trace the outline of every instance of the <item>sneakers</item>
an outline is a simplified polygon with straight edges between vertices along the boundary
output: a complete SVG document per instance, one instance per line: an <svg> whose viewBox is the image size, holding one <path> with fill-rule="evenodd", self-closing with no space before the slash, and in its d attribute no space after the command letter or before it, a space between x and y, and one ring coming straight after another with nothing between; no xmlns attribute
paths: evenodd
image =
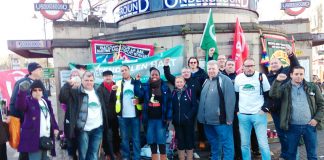
<svg viewBox="0 0 324 160"><path fill-rule="evenodd" d="M195 152L194 151L193 156L195 159L200 159L200 156Z"/></svg>

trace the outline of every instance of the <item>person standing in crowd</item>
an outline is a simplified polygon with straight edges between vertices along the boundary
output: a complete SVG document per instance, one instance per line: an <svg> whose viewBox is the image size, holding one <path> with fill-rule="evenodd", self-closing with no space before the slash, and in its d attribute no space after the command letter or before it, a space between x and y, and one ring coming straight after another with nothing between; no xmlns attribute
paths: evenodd
<svg viewBox="0 0 324 160"><path fill-rule="evenodd" d="M18 152L27 152L30 160L45 160L49 159L47 156L47 151L51 149L51 155L56 157L55 150L55 138L59 132L57 122L56 122L51 103L48 99L43 97L44 88L43 83L39 80L34 80L32 84L27 81L20 83L18 95L16 99L15 108L19 111L24 112L24 122L21 127L20 142L18 148ZM42 145L44 138L52 142L52 146L48 148ZM30 88L31 96L27 94ZM43 142L48 142L47 140Z"/></svg>
<svg viewBox="0 0 324 160"><path fill-rule="evenodd" d="M280 73L285 74L288 78L282 83L280 84L284 84L290 80L290 72L293 67L298 66L299 66L299 63L296 57L293 53L291 49L291 47L286 47L286 52L289 58L290 62L290 66L285 67L284 68L280 59L276 58L271 59L270 64L270 71L267 75L270 85L274 85L273 84ZM280 128L280 113L281 103L279 99L274 99L270 97L268 105L271 110L271 114L280 142L281 146L281 150L280 157L286 159L287 159L287 154L288 144L285 131L284 130Z"/></svg>
<svg viewBox="0 0 324 160"><path fill-rule="evenodd" d="M108 70L107 70L102 73L103 78L103 82L100 85L98 89L98 93L102 95L104 99L106 110L107 108L108 126L109 128L104 132L103 141L103 148L105 153L107 157L107 159L114 160L118 158L120 158L120 143L119 128L117 115L115 111L116 97L116 93L117 87L113 81L113 75L112 71Z"/></svg>
<svg viewBox="0 0 324 160"><path fill-rule="evenodd" d="M322 94L323 91L322 90L322 84L320 78L319 79L318 75L313 75L312 80L312 82L318 86Z"/></svg>
<svg viewBox="0 0 324 160"><path fill-rule="evenodd" d="M152 154L152 160L167 160L166 149L166 131L168 127L168 123L172 120L171 99L171 92L166 82L165 82L160 78L160 74L159 70L154 67L150 67L150 77L147 83L140 85L135 85L135 90L138 90L139 94L139 97L144 99L143 109L142 113L143 117L143 123L147 124L147 129L146 134L147 142L150 146ZM160 155L158 155L158 149Z"/></svg>
<svg viewBox="0 0 324 160"><path fill-rule="evenodd" d="M78 140L78 152L79 160L92 159L98 159L99 146L102 140L103 130L108 128L107 112L104 101L104 97L97 92L94 85L94 76L92 72L86 71L82 76L81 82L81 86L74 88L71 87L75 86L74 81L67 81L61 89L59 97L61 103L65 103L68 107L68 110L71 110L70 118L70 131L75 131L74 135Z"/></svg>
<svg viewBox="0 0 324 160"><path fill-rule="evenodd" d="M16 103L16 99L18 95L19 89L19 85L24 82L28 82L30 84L35 80L40 80L42 77L42 69L41 65L35 62L32 62L28 64L28 74L23 78L19 80L15 83L11 98L10 99L10 111L9 115L20 119L21 124L23 123L24 119L24 113L19 111L15 108ZM19 156L19 160L28 160L28 154L26 153L20 153ZM44 97L47 98L47 94L45 93L43 93ZM28 96L31 92L27 92ZM45 90L45 88L41 88L43 89L44 92Z"/></svg>
<svg viewBox="0 0 324 160"><path fill-rule="evenodd" d="M9 131L8 124L9 120L6 112L2 112L3 108L1 107L8 107L6 106L1 106L7 104L0 104L0 110L1 108L0 115L0 155L1 159L6 160L7 160L7 150L6 143L9 139ZM0 103L2 103L3 97L2 99L1 88L0 90Z"/></svg>
<svg viewBox="0 0 324 160"><path fill-rule="evenodd" d="M219 68L219 71L223 73L224 71L225 73L225 69L226 57L225 55L219 55L217 59L217 63Z"/></svg>
<svg viewBox="0 0 324 160"><path fill-rule="evenodd" d="M142 106L139 104L138 93L134 91L134 87L135 88L139 86L134 86L141 83L136 83L137 80L133 79L130 74L130 68L126 65L121 66L122 80L117 81L116 85L118 86L116 93L116 112L118 116L119 125L121 137L121 150L122 158L127 160L131 159L130 151L129 138L133 139L132 140L133 152L134 155L132 159L135 160L140 160L140 152L141 148L140 139L140 117L142 109ZM129 136L129 130L131 130L131 136Z"/></svg>
<svg viewBox="0 0 324 160"><path fill-rule="evenodd" d="M201 90L201 85L198 79L193 77L192 76L191 69L188 67L184 67L181 71L181 76L185 79L186 83L186 88L191 88L189 89L193 90L191 91L196 93L196 97L199 99L200 94ZM175 86L175 81L176 77L171 74L169 63L170 59L169 58L165 58L167 59L164 59L164 66L163 68L165 77L168 81L169 82L174 86Z"/></svg>
<svg viewBox="0 0 324 160"><path fill-rule="evenodd" d="M300 140L302 136L306 147L307 159L317 159L317 130L323 129L324 111L324 99L318 87L314 84L306 81L304 78L305 69L300 66L296 66L292 68L290 75L291 79L284 84L282 84L287 78L286 74L282 73L279 74L271 88L270 92L270 96L274 98L281 99L280 120L280 128L288 132L286 132L288 148L287 152L288 157L285 159L292 160L296 160L297 148Z"/></svg>
<svg viewBox="0 0 324 160"><path fill-rule="evenodd" d="M242 155L243 160L251 160L250 143L250 139L251 131L252 127L254 127L261 152L262 160L271 160L270 150L267 137L267 112L269 112L269 108L267 106L268 93L270 89L270 85L265 75L255 70L255 61L251 58L247 58L243 64L243 72L236 77L234 85L239 108L238 116L241 141L241 145Z"/></svg>
<svg viewBox="0 0 324 160"><path fill-rule="evenodd" d="M172 102L173 118L172 122L174 126L176 134L178 152L178 156L179 160L185 160L185 155L187 156L187 160L193 160L194 138L194 129L195 119L197 112L198 106L195 93L189 88L185 87L186 82L184 77L176 77L175 82L175 88L172 93Z"/></svg>
<svg viewBox="0 0 324 160"><path fill-rule="evenodd" d="M197 80L200 84L200 88L202 87L203 84L208 77L207 73L201 68L199 66L199 61L197 57L190 57L188 60L188 66L190 67L191 71L191 76L192 78ZM199 147L201 149L205 149L206 147L205 143L206 139L206 137L204 132L203 123L202 125L199 121L197 124L198 133ZM187 81L187 85L189 84ZM199 94L200 92L201 88L199 91ZM198 93L197 95L199 95Z"/></svg>
<svg viewBox="0 0 324 160"><path fill-rule="evenodd" d="M219 69L215 60L210 60L207 64L208 75L209 77L205 82L202 89L200 100L198 113L197 118L199 122L203 124L206 136L211 146L212 160L218 160L221 156L226 160L234 160L233 130L232 125L234 113L235 103L235 99L233 100L235 96L234 88L231 80L226 76L220 73Z"/></svg>
<svg viewBox="0 0 324 160"><path fill-rule="evenodd" d="M67 147L68 155L70 160L77 160L78 158L76 153L77 151L77 139L73 136L72 136L74 131L71 131L70 128L70 115L72 110L68 109L67 110L67 105L63 103L60 103L61 107L64 111L65 112L64 119L64 123L63 121L64 127L64 135L67 140ZM78 69L75 69L71 71L70 76L69 83L73 84L72 88L76 89L77 88L80 86L81 82L81 77Z"/></svg>

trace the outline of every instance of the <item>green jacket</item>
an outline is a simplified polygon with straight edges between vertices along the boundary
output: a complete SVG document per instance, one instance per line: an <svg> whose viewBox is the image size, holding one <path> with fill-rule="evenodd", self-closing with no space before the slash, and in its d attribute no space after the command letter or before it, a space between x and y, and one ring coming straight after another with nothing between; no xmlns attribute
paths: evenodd
<svg viewBox="0 0 324 160"><path fill-rule="evenodd" d="M282 82L275 80L275 81L272 86L269 93L270 97L274 98L275 99L281 99L280 120L280 128L285 129L283 130L288 130L288 125L291 118L292 107L291 92L292 86L291 81L289 81L285 84L281 85ZM309 82L304 81L303 80L304 88L306 92L308 104L309 104L312 118L316 120L318 123L316 127L319 130L323 129L324 125L324 99L321 93L319 88L313 83Z"/></svg>

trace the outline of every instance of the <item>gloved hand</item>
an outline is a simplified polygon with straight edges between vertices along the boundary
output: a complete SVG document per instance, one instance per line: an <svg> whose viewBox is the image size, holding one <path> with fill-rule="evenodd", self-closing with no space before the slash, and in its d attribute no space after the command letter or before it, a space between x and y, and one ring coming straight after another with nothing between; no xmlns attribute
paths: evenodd
<svg viewBox="0 0 324 160"><path fill-rule="evenodd" d="M19 90L24 91L26 91L30 88L31 84L31 83L27 81L23 81L23 82L19 84Z"/></svg>

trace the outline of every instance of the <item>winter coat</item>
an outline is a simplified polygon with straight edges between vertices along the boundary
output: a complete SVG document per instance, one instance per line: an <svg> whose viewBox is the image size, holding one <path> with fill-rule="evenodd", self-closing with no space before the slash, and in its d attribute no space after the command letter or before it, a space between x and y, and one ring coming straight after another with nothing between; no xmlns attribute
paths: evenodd
<svg viewBox="0 0 324 160"><path fill-rule="evenodd" d="M40 127L41 111L39 103L37 99L35 99L31 96L27 95L27 91L21 91L20 90L16 99L15 108L19 111L24 113L24 120L21 126L20 142L18 147L18 151L21 152L35 152L40 150L39 146L40 136ZM59 129L56 121L51 103L47 98L44 98L47 104L49 111L51 125L50 130L50 136L52 139L55 146L55 142L54 129L58 130ZM55 151L55 147L52 151L51 149L51 155L54 156L56 155Z"/></svg>
<svg viewBox="0 0 324 160"><path fill-rule="evenodd" d="M143 98L144 101L143 106L142 117L143 115L143 123L146 124L148 120L148 109L150 101L151 95L150 96L151 91L149 90L151 90L149 82L143 84L139 81L136 81L134 90L137 94L138 93L139 98ZM161 82L161 88L162 98L162 102L160 102L162 109L162 121L169 121L172 119L171 100L171 92L166 82L162 81Z"/></svg>
<svg viewBox="0 0 324 160"><path fill-rule="evenodd" d="M279 74L283 73L284 74L287 76L287 79L283 81L282 85L283 84L284 84L290 80L290 72L293 67L298 66L299 66L299 64L298 60L294 54L293 56L289 57L290 62L290 66L285 67L281 67L277 72L270 71L267 75L268 80L270 84L270 85L274 85L273 84L276 79L278 75ZM278 113L280 110L281 101L276 99L270 98L268 102L268 108L271 108L271 112L273 112Z"/></svg>
<svg viewBox="0 0 324 160"><path fill-rule="evenodd" d="M194 121L197 114L198 107L198 103L196 97L195 92L194 92L189 88L187 88L181 92L180 100L179 98L178 100L178 94L176 90L173 90L172 95L172 102L173 120L173 124L179 125L191 122L190 125Z"/></svg>
<svg viewBox="0 0 324 160"><path fill-rule="evenodd" d="M67 105L67 109L66 113L68 114L68 117L66 117L68 120L68 128L67 126L68 131L65 131L68 133L67 137L70 138L75 138L76 136L76 131L81 130L83 130L85 124L87 119L87 109L80 109L83 107L87 106L87 104L83 104L88 101L88 96L85 92L83 87L81 86L73 90L69 83L67 83L61 88L59 96L59 101ZM103 95L99 94L97 90L97 86L95 86L96 93L98 97L101 107L102 111L103 123L103 128L107 130L108 126L107 110L105 106L104 99Z"/></svg>
<svg viewBox="0 0 324 160"><path fill-rule="evenodd" d="M289 129L289 123L291 118L292 106L292 101L291 94L292 86L291 81L289 81L282 85L281 82L280 82L276 80L273 84L271 88L269 93L270 97L281 100L280 119L280 128L287 130ZM324 99L319 89L314 83L304 81L303 82L303 87L305 91L307 96L307 100L310 108L312 119L315 119L318 123L316 127L319 130L323 129L324 125Z"/></svg>

